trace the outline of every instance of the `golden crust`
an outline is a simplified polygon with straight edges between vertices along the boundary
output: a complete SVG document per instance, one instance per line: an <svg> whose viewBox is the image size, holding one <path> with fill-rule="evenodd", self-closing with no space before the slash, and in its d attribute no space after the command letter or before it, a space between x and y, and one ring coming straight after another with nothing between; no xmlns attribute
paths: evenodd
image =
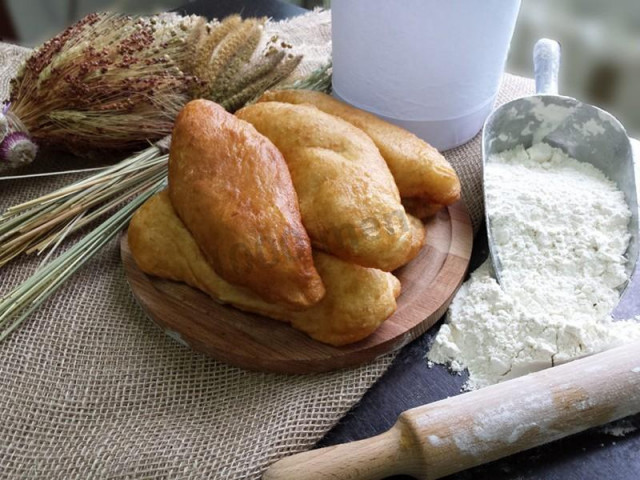
<svg viewBox="0 0 640 480"><path fill-rule="evenodd" d="M317 306L313 306L305 310L289 313L282 311L278 314L292 322L293 327L303 331L315 339L333 345L338 346L356 342L369 336L379 327L381 323L394 313L397 307L396 300L400 293L400 282L393 274L376 269L363 267L346 262L321 252L314 252L314 260L327 289L327 293Z"/></svg>
<svg viewBox="0 0 640 480"><path fill-rule="evenodd" d="M213 102L196 99L185 106L176 120L171 143L169 165L169 194L176 211L217 273L229 283L250 288L267 301L302 307L317 303L324 294L324 286L314 266L309 238L302 224L297 198L286 163L277 148L249 124L235 117Z"/></svg>
<svg viewBox="0 0 640 480"><path fill-rule="evenodd" d="M240 309L257 313L291 323L293 327L307 333L314 339L337 346L355 342L369 336L396 310L396 299L400 292L400 283L392 274L348 263L322 252L313 252L314 261L326 288L326 295L318 303L303 310L291 309L285 306L266 302L249 289L232 285L220 277L209 264L195 240L175 213L166 190L150 199L136 212L130 223L128 234L130 249L139 268L147 274L184 282L207 293L220 303L228 303Z"/></svg>
<svg viewBox="0 0 640 480"><path fill-rule="evenodd" d="M454 170L445 158L433 147L410 132L387 122L369 113L350 106L324 93L308 90L279 90L265 92L258 102L284 102L294 104L310 104L329 114L337 116L361 129L370 136L389 166L402 197L418 197L432 204L447 205L452 204L460 198L460 182Z"/></svg>
<svg viewBox="0 0 640 480"><path fill-rule="evenodd" d="M272 102L265 102L246 107L235 113L239 118L253 124L258 131L270 139L284 155L299 199L303 222L314 247L332 254L349 262L368 267L391 271L407 263L412 255L413 236L409 220L400 201L398 189L386 164L372 140L363 132L349 123L311 106Z"/></svg>

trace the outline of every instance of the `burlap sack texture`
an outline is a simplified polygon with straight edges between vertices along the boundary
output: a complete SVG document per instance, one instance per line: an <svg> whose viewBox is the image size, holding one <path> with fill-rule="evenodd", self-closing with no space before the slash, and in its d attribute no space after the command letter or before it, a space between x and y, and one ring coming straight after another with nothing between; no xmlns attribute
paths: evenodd
<svg viewBox="0 0 640 480"><path fill-rule="evenodd" d="M0 477L9 478L80 479L93 478L184 478L257 479L269 464L281 457L310 448L354 405L390 364L394 355L385 356L366 366L322 375L292 376L247 372L215 361L187 349L166 336L143 314L130 293L120 261L118 241L112 241L0 347ZM476 228L482 220L482 205L480 138L445 154L462 177L464 197ZM0 182L0 209L53 190L79 177L65 176ZM5 293L32 274L38 263L38 258L18 259L0 271L0 295ZM29 50L0 43L0 98L5 98L9 79ZM532 81L505 75L498 103L533 92Z"/></svg>

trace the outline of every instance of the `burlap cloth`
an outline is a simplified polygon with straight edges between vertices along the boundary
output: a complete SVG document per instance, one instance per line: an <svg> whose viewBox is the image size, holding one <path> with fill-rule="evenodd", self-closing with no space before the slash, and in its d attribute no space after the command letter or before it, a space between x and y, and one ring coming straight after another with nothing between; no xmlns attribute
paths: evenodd
<svg viewBox="0 0 640 480"><path fill-rule="evenodd" d="M5 478L85 479L90 478L186 478L255 479L276 459L312 447L359 399L387 368L394 356L389 354L370 364L329 374L298 376L255 373L234 368L195 353L172 340L146 318L132 296L123 274L117 241L112 241L0 347L0 475ZM482 220L481 159L479 137L471 142L446 154L462 177L464 196L476 228ZM57 188L77 177L67 177L4 181L0 183L0 209ZM36 269L38 259L19 259L0 271L0 295L23 281ZM5 98L10 77L28 50L0 43L0 98ZM506 74L499 97L499 104L534 91L531 81Z"/></svg>

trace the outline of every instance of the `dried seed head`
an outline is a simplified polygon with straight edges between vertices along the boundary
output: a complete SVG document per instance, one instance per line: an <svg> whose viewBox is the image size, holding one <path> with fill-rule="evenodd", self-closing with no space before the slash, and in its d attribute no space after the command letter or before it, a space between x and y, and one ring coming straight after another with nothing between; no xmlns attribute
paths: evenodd
<svg viewBox="0 0 640 480"><path fill-rule="evenodd" d="M243 90L232 97L222 102L222 105L228 110L232 112L240 108L245 105L254 101L267 90L291 74L291 73L298 65L303 57L297 56L295 57L286 59L277 65L273 70L263 77L250 85Z"/></svg>
<svg viewBox="0 0 640 480"><path fill-rule="evenodd" d="M227 97L224 101L228 101L249 86L270 74L280 63L285 58L285 53L281 51L274 55L267 56L256 62L255 62L247 67L243 72L235 81L232 89L227 92Z"/></svg>
<svg viewBox="0 0 640 480"><path fill-rule="evenodd" d="M297 64L297 57L287 59L282 42L270 46L271 54L266 57L253 54L262 39L264 19L241 20L236 14L219 22L209 22L198 16L184 17L174 14L135 18L110 14L91 14L44 44L29 58L11 86L11 111L7 114L10 120L19 118L20 127L12 130L28 131L35 142L74 151L88 151L92 149L129 149L170 133L174 117L188 100L202 96L235 107L259 94L279 80Z"/></svg>
<svg viewBox="0 0 640 480"><path fill-rule="evenodd" d="M37 153L37 147L24 132L14 132L7 135L0 144L0 169L10 168L11 169L27 165L33 161Z"/></svg>
<svg viewBox="0 0 640 480"><path fill-rule="evenodd" d="M212 27L208 34L204 34L198 43L196 52L193 58L193 63L187 66L193 73L193 75L205 82L205 85L212 84L215 77L215 73L211 71L211 63L218 54L218 48L222 41L229 35L242 26L242 19L237 15L233 15L226 18L220 23ZM208 93L208 88L197 87L192 93L195 98L202 97L206 97Z"/></svg>
<svg viewBox="0 0 640 480"><path fill-rule="evenodd" d="M20 118L26 129L37 142L71 150L131 148L167 134L171 128L171 121L188 98L187 93L197 81L192 75L183 73L181 68L187 54L181 39L190 33L176 27L183 18L179 16L134 18L108 14L100 14L87 17L41 47L26 63L23 75L12 85L11 94L12 101L11 112ZM146 119L141 125L140 118Z"/></svg>
<svg viewBox="0 0 640 480"><path fill-rule="evenodd" d="M208 97L215 101L219 102L225 99L236 89L235 85L242 80L242 77L246 70L260 41L262 34L261 23L257 22L251 22L247 24L247 31L239 40L240 43L232 57L228 62L215 77L213 81L208 87L209 90Z"/></svg>

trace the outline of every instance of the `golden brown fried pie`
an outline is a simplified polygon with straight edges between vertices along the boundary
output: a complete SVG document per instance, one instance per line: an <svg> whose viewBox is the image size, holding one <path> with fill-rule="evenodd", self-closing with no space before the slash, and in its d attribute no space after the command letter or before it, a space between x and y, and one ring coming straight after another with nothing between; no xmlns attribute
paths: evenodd
<svg viewBox="0 0 640 480"><path fill-rule="evenodd" d="M258 131L270 139L282 153L287 163L299 200L302 220L315 248L332 254L346 261L368 267L391 271L405 264L415 256L415 231L401 203L397 187L387 165L373 142L364 132L345 121L311 106L274 102L263 102L246 107L235 113L239 118L253 124Z"/></svg>
<svg viewBox="0 0 640 480"><path fill-rule="evenodd" d="M321 279L314 266L309 237L302 224L297 198L286 163L278 149L252 126L228 113L221 106L206 100L195 100L186 105L178 116L174 127L170 151L169 168L169 194L173 206L217 274L231 284L247 287L269 302L279 302L294 307L304 307L317 303L325 293Z"/></svg>
<svg viewBox="0 0 640 480"><path fill-rule="evenodd" d="M361 129L373 140L389 167L397 184L400 194L404 198L415 198L412 203L417 207L418 202L425 202L432 205L431 209L422 210L423 215L436 209L433 205L449 205L460 199L460 183L455 171L443 156L433 147L410 132L387 122L369 113L350 106L324 93L308 90L279 90L266 92L258 102L282 102L294 104L310 104L327 113L339 117ZM421 212L416 208L415 213Z"/></svg>
<svg viewBox="0 0 640 480"><path fill-rule="evenodd" d="M261 314L291 323L293 327L307 333L314 339L337 346L355 342L368 336L396 310L396 299L400 292L400 283L392 274L348 263L321 252L314 252L313 256L316 267L326 288L326 295L318 303L303 310L290 309L286 306L266 302L249 289L233 285L221 278L210 265L193 237L176 214L166 191L149 199L136 213L131 221L128 232L129 245L138 267L147 274L184 282L207 293L219 302L231 304L240 309Z"/></svg>

